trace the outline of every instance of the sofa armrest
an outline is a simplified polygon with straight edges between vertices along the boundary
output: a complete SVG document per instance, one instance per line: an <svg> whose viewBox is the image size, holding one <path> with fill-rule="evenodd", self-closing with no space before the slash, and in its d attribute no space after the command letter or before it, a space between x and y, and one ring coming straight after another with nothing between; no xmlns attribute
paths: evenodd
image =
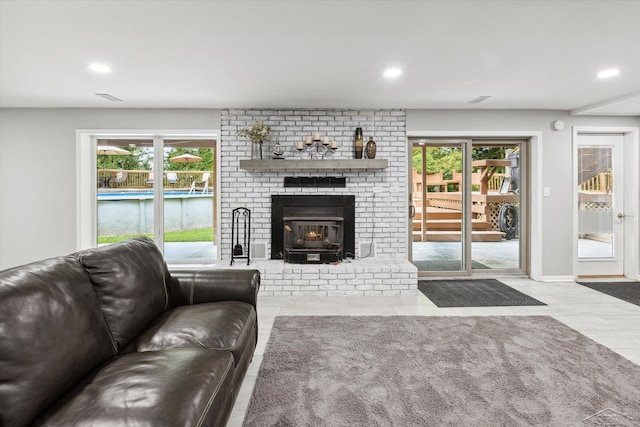
<svg viewBox="0 0 640 427"><path fill-rule="evenodd" d="M171 303L172 307L201 303L223 301L239 301L248 303L257 308L257 295L260 284L260 274L258 270L218 269L185 268L170 271L172 279L168 286Z"/></svg>

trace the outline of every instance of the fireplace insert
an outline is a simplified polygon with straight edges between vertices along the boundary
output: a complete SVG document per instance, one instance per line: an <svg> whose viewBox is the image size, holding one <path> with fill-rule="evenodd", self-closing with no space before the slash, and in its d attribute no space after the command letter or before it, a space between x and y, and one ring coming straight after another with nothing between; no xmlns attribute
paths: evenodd
<svg viewBox="0 0 640 427"><path fill-rule="evenodd" d="M285 262L298 263L309 263L314 262L327 263L336 262L343 258L343 217L310 217L284 217L284 237L283 241Z"/></svg>
<svg viewBox="0 0 640 427"><path fill-rule="evenodd" d="M271 258L293 263L331 263L344 259L346 254L355 252L355 196L322 196L316 195L302 196L277 196L273 195L272 203Z"/></svg>

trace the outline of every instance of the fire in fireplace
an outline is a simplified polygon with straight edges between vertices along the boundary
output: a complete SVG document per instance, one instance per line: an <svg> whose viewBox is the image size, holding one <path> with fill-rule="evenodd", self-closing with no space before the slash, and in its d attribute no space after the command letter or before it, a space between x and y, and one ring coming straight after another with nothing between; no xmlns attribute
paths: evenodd
<svg viewBox="0 0 640 427"><path fill-rule="evenodd" d="M297 263L330 263L344 259L346 253L354 253L355 241L354 231L355 209L355 196L320 196L316 195L304 196L274 196L272 198L272 212L271 259L282 259L286 262Z"/></svg>
<svg viewBox="0 0 640 427"><path fill-rule="evenodd" d="M343 217L313 217L284 217L284 258L285 262L299 263L316 262L326 263L335 262L343 258Z"/></svg>

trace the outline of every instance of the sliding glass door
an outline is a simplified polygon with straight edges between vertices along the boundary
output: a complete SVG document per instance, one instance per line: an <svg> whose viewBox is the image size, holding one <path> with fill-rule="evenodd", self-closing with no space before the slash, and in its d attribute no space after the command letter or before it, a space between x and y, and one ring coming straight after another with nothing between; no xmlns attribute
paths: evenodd
<svg viewBox="0 0 640 427"><path fill-rule="evenodd" d="M463 259L465 255L463 232L465 224L463 220L464 214L463 190L465 183L463 172L463 159L464 147L462 143L450 143L423 140L413 143L412 166L412 188L413 216L412 220L413 262L420 271L462 271L464 267Z"/></svg>
<svg viewBox="0 0 640 427"><path fill-rule="evenodd" d="M176 139L178 140L165 140L163 146L164 172L162 176L164 208L164 246L166 259L193 262L203 262L217 258L217 248L214 241L215 219L215 140L206 140Z"/></svg>
<svg viewBox="0 0 640 427"><path fill-rule="evenodd" d="M96 202L97 244L102 245L120 241L131 237L143 235L153 238L162 249L168 262L191 263L211 263L217 259L217 249L214 238L216 213L215 194L215 151L216 141L210 138L190 139L153 137L155 138L101 138L97 140L96 159L96 174L97 198Z"/></svg>
<svg viewBox="0 0 640 427"><path fill-rule="evenodd" d="M98 139L96 152L97 208L97 244L100 245L118 242L134 236L153 236L154 222L154 207L155 201L152 193L148 187L149 178L154 159L153 144L153 139L106 139Z"/></svg>
<svg viewBox="0 0 640 427"><path fill-rule="evenodd" d="M421 274L455 275L497 270L506 271L522 271L523 233L522 226L526 221L523 198L526 179L523 170L526 141L465 139L438 139L412 138L411 211L412 261L418 268Z"/></svg>
<svg viewBox="0 0 640 427"><path fill-rule="evenodd" d="M470 247L472 270L508 270L515 271L521 269L521 247L522 237L521 228L524 221L523 200L525 176L522 172L524 145L525 141L491 141L473 140L471 151L471 219L472 229Z"/></svg>

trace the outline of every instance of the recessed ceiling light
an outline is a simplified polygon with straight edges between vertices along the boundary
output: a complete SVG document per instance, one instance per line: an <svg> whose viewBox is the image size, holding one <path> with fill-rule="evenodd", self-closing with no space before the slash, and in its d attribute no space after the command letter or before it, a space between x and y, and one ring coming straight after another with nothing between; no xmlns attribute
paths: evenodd
<svg viewBox="0 0 640 427"><path fill-rule="evenodd" d="M384 76L387 78L394 78L399 76L402 74L402 70L398 68L390 68L386 70L385 69Z"/></svg>
<svg viewBox="0 0 640 427"><path fill-rule="evenodd" d="M109 73L113 70L108 65L101 63L90 63L89 68L94 72L104 74Z"/></svg>
<svg viewBox="0 0 640 427"><path fill-rule="evenodd" d="M615 68L613 69L607 69L602 71L597 74L597 78L603 78L601 79L614 77L620 74L620 70Z"/></svg>

